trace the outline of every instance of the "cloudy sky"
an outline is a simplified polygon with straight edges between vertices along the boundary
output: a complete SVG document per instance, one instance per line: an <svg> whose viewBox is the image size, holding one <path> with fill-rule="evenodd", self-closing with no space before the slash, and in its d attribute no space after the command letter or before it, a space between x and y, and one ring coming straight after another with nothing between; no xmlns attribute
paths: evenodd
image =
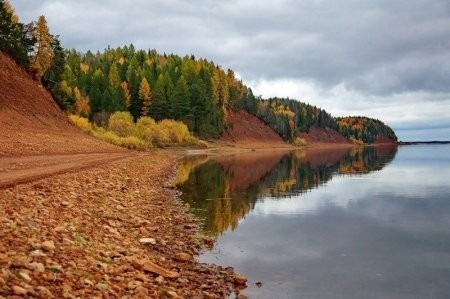
<svg viewBox="0 0 450 299"><path fill-rule="evenodd" d="M279 96L294 98L322 107L336 116L363 115L377 118L392 126L401 140L450 140L450 1L446 0L277 0L195 0L143 0L127 1L107 0L99 1L77 0L11 0L22 22L34 20L41 14L46 15L52 34L59 34L64 47L80 50L102 50L108 46L114 47L132 43L137 47L182 55L190 54L212 60L225 68L232 68L256 94L264 97Z"/></svg>

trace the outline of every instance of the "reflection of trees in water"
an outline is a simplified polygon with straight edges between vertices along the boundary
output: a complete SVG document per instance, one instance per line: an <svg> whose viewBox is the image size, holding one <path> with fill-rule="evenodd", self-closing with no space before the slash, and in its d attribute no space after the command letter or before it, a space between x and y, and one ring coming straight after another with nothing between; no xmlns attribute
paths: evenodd
<svg viewBox="0 0 450 299"><path fill-rule="evenodd" d="M216 236L229 229L235 229L240 219L244 218L254 207L259 197L266 197L283 198L289 196L296 195L318 187L328 181L336 174L362 174L382 169L385 165L392 161L397 151L396 147L368 147L349 150L329 151L302 151L287 153L281 153L277 156L272 154L266 160L263 155L254 157L235 155L237 156L209 160L203 156L197 160L191 157L180 162L180 173L177 183L179 188L183 193L182 199L191 205L195 215L204 220L204 229L206 233Z"/></svg>

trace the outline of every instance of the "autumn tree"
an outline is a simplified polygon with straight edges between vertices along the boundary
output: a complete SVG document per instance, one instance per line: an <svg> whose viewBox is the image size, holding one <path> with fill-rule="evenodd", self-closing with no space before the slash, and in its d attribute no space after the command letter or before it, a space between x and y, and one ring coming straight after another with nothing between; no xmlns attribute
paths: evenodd
<svg viewBox="0 0 450 299"><path fill-rule="evenodd" d="M37 78L40 79L50 67L52 62L53 57L52 36L50 35L46 20L44 16L40 16L33 31L33 35L36 40L35 50L35 54L31 61L31 67L35 72Z"/></svg>
<svg viewBox="0 0 450 299"><path fill-rule="evenodd" d="M80 91L77 87L75 87L73 93L74 91L75 103L75 110L76 114L80 116L85 117L89 116L90 111L90 107L89 98L85 96L82 95Z"/></svg>
<svg viewBox="0 0 450 299"><path fill-rule="evenodd" d="M140 98L142 108L141 109L141 116L148 116L152 98L150 86L146 78L144 77L141 81L139 89L139 100Z"/></svg>

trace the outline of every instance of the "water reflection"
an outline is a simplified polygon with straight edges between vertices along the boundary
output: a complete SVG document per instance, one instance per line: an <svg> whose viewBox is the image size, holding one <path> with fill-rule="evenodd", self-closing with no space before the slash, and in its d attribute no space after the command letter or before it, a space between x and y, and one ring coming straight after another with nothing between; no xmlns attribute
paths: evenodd
<svg viewBox="0 0 450 299"><path fill-rule="evenodd" d="M176 183L179 189L183 192L182 199L191 205L195 215L204 220L204 232L212 236L217 236L229 229L234 230L241 219L254 209L257 201L269 198L282 199L298 195L325 184L337 175L358 175L381 169L394 158L398 147L367 147L367 148L297 151L292 152L250 153L215 157L201 156L188 157L182 160L179 167Z"/></svg>

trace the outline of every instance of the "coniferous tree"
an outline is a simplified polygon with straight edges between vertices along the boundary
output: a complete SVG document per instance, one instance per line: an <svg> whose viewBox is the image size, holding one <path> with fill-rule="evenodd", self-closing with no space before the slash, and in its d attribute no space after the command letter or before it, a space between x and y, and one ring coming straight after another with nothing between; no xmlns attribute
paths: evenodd
<svg viewBox="0 0 450 299"><path fill-rule="evenodd" d="M30 26L26 26L18 21L18 17L15 15L14 10L8 1L0 0L0 51L4 52L11 56L16 62L23 66L27 67L29 64L29 57L28 55L32 50L35 41L33 36L28 31Z"/></svg>
<svg viewBox="0 0 450 299"><path fill-rule="evenodd" d="M191 119L192 117L190 105L190 96L188 87L184 76L181 76L178 80L175 88L173 98L172 115L175 120L180 120L187 121Z"/></svg>
<svg viewBox="0 0 450 299"><path fill-rule="evenodd" d="M53 56L52 37L49 32L49 29L47 25L47 22L44 16L40 16L33 31L33 35L36 40L35 50L35 54L32 58L31 63L31 67L35 72L37 78L40 79L50 67L52 63Z"/></svg>
<svg viewBox="0 0 450 299"><path fill-rule="evenodd" d="M146 78L144 77L141 82L140 84L139 91L139 99L141 102L141 107L142 105L141 112L141 116L148 116L152 98L150 86Z"/></svg>

